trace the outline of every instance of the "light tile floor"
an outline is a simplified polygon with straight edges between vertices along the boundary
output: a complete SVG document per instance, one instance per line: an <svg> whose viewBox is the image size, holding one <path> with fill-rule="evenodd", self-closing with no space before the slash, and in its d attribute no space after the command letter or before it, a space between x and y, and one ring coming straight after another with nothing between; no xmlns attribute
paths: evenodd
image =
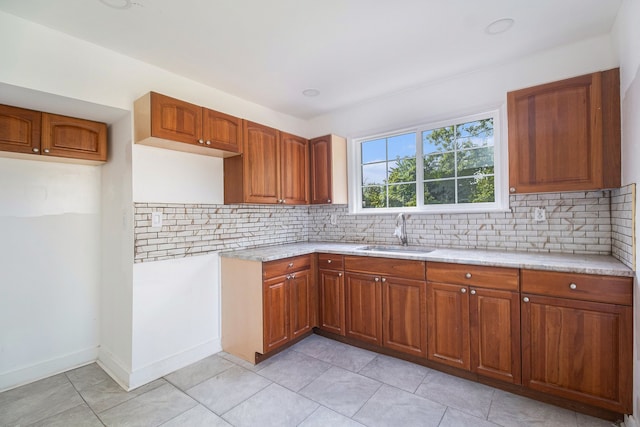
<svg viewBox="0 0 640 427"><path fill-rule="evenodd" d="M0 394L0 426L190 426L302 426L306 427L367 426L436 426L444 427L525 426L599 427L615 425L609 422L545 404L413 364L350 346L314 334L289 349L255 367L224 352L209 357L130 392L125 392L95 363L30 384Z"/></svg>

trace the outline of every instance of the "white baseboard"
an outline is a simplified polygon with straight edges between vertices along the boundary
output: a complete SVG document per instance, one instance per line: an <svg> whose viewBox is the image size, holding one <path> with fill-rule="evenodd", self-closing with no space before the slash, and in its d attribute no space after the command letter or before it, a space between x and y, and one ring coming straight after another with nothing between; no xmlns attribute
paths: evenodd
<svg viewBox="0 0 640 427"><path fill-rule="evenodd" d="M97 359L98 351L97 346L47 360L6 372L0 373L0 392L4 391L61 373L93 362Z"/></svg>
<svg viewBox="0 0 640 427"><path fill-rule="evenodd" d="M99 351L97 363L105 372L125 390L130 390L129 386L130 368L129 368L109 351L102 346Z"/></svg>
<svg viewBox="0 0 640 427"><path fill-rule="evenodd" d="M625 415L624 420L624 427L640 427L640 424L636 418L632 415Z"/></svg>
<svg viewBox="0 0 640 427"><path fill-rule="evenodd" d="M216 338L180 353L158 361L154 363L138 369L134 369L129 376L128 391L146 384L172 372L196 362L206 357L221 351L222 350L220 338Z"/></svg>

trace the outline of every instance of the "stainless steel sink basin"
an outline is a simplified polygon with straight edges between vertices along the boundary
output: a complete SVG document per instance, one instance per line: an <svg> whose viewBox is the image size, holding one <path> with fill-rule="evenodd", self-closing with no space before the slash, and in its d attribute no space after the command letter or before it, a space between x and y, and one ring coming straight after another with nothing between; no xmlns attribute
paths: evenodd
<svg viewBox="0 0 640 427"><path fill-rule="evenodd" d="M435 250L434 248L423 247L419 246L411 246L389 245L371 245L357 248L357 250L363 251L374 252L406 253L427 253L431 252Z"/></svg>

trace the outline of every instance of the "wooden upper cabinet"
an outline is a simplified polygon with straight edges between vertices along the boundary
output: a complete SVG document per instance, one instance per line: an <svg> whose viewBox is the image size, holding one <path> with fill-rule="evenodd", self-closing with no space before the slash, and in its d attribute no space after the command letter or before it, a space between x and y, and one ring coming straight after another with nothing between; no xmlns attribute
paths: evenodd
<svg viewBox="0 0 640 427"><path fill-rule="evenodd" d="M151 92L151 136L197 145L199 140L202 139L202 107L160 94Z"/></svg>
<svg viewBox="0 0 640 427"><path fill-rule="evenodd" d="M346 139L332 135L328 135L310 140L310 200L311 204L344 204L348 203L347 194Z"/></svg>
<svg viewBox="0 0 640 427"><path fill-rule="evenodd" d="M41 154L61 157L100 161L107 161L107 125L102 123L46 113L42 113L42 122Z"/></svg>
<svg viewBox="0 0 640 427"><path fill-rule="evenodd" d="M233 116L209 109L203 107L203 139L206 145L215 148L232 152L240 153L242 150L243 132L241 119Z"/></svg>
<svg viewBox="0 0 640 427"><path fill-rule="evenodd" d="M308 204L308 141L303 138L288 134L266 126L244 120L244 130L243 134L244 146L242 155L224 159L224 197L225 203L295 204Z"/></svg>
<svg viewBox="0 0 640 427"><path fill-rule="evenodd" d="M134 102L134 127L136 143L169 149L219 157L233 157L242 151L242 119L154 92L151 92Z"/></svg>
<svg viewBox="0 0 640 427"><path fill-rule="evenodd" d="M39 153L40 149L41 112L4 105L0 105L0 150L21 153Z"/></svg>
<svg viewBox="0 0 640 427"><path fill-rule="evenodd" d="M308 175L309 154L308 149L308 140L297 136L285 133L280 133L280 199L283 204L309 204Z"/></svg>
<svg viewBox="0 0 640 427"><path fill-rule="evenodd" d="M593 190L620 186L620 114L619 69L613 69L507 93L509 141L509 177L511 193L524 193Z"/></svg>

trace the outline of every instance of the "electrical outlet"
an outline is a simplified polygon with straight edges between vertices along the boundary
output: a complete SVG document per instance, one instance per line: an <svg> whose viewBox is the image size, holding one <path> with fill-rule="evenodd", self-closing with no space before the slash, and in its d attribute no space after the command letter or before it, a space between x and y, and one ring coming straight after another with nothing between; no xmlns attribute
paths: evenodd
<svg viewBox="0 0 640 427"><path fill-rule="evenodd" d="M162 212L152 212L151 217L151 226L154 227L162 227Z"/></svg>
<svg viewBox="0 0 640 427"><path fill-rule="evenodd" d="M546 221L546 212L545 208L535 208L534 213L534 220L537 222L542 222Z"/></svg>

